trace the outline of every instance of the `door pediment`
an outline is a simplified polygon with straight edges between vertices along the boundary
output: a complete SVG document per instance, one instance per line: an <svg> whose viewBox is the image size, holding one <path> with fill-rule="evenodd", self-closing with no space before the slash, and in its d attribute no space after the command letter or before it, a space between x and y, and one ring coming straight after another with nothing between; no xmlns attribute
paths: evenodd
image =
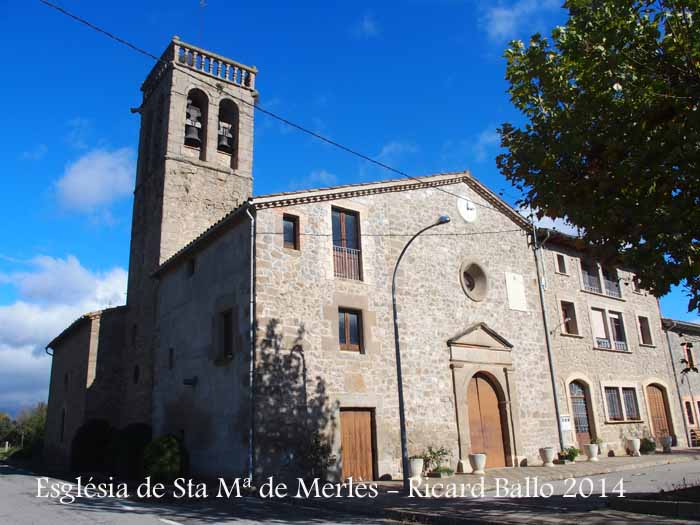
<svg viewBox="0 0 700 525"><path fill-rule="evenodd" d="M511 352L513 345L506 339L482 322L474 325L450 339L447 343L450 348L451 361L455 361L512 366Z"/></svg>

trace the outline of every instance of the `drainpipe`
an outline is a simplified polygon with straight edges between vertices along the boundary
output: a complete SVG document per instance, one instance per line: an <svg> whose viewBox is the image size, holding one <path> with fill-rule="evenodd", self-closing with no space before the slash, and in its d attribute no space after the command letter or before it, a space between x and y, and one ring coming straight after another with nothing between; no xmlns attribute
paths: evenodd
<svg viewBox="0 0 700 525"><path fill-rule="evenodd" d="M550 335L548 324L544 291L544 287L540 270L540 259L536 228L533 220L532 224L533 242L533 252L535 257L537 278L540 301L542 309L543 321L550 373L551 380L554 398L554 404L556 419L559 441L560 451L564 451L564 439L561 426L559 399L554 360Z"/></svg>
<svg viewBox="0 0 700 525"><path fill-rule="evenodd" d="M689 428L686 421L685 408L683 402L674 359L669 333L669 331L675 328L677 324L674 320L673 325L665 330L667 344L668 346L674 379L677 391L681 411L680 413L689 447L692 445ZM692 399L692 391L691 393L691 401Z"/></svg>
<svg viewBox="0 0 700 525"><path fill-rule="evenodd" d="M251 206L249 205L246 212L250 220L250 280L249 325L250 348L249 363L249 383L250 423L248 441L248 476L252 483L254 472L254 445L255 423L255 357L256 353L255 334L255 247L256 225L255 217L250 211Z"/></svg>

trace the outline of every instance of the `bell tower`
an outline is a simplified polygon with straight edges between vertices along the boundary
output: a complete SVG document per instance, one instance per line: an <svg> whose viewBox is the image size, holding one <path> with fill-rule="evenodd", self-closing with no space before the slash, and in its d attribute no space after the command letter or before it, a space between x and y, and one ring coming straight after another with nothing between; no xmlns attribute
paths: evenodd
<svg viewBox="0 0 700 525"><path fill-rule="evenodd" d="M255 86L257 69L183 42L175 36L141 86L143 96L140 108L132 110L141 114L141 124L132 223L127 302L128 308L127 334L124 361L124 393L121 423L150 422L151 358L156 339L154 326L157 284L150 275L159 265L252 195L253 119L257 93Z"/></svg>

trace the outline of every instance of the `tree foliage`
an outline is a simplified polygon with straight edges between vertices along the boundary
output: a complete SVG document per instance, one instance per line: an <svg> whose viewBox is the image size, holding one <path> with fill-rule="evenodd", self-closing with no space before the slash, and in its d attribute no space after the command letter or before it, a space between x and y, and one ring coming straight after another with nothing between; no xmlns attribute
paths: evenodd
<svg viewBox="0 0 700 525"><path fill-rule="evenodd" d="M540 217L563 217L583 231L583 238L603 260L614 260L635 270L641 285L659 296L669 291L671 285L685 283L690 296L689 311L700 308L700 88L700 0L568 0L564 6L570 11L566 25L553 29L550 40L536 33L527 45L514 40L505 52L510 98L526 119L522 128L507 122L500 127L501 145L507 150L496 159L500 171L525 195L519 203L535 209Z"/></svg>

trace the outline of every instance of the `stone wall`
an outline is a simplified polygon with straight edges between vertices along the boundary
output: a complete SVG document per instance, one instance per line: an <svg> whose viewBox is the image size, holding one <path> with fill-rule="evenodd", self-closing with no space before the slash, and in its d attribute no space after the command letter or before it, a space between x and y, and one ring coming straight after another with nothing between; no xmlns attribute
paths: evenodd
<svg viewBox="0 0 700 525"><path fill-rule="evenodd" d="M247 471L248 431L250 427L248 392L249 377L250 223L244 218L237 225L197 252L194 258L171 268L160 277L156 345L154 360L153 416L154 435L173 434L183 438L190 455L192 474L204 476L241 475ZM235 329L233 357L223 355L221 312L232 309Z"/></svg>
<svg viewBox="0 0 700 525"><path fill-rule="evenodd" d="M676 377L682 403L682 412L686 425L683 430L693 429L700 434L700 374L690 371L681 373L688 365L681 362L682 358L688 360L681 344L692 341L694 346L691 350L695 363L695 367L700 368L700 325L685 323L681 326L668 323L676 323L671 320L666 320L666 330L675 365Z"/></svg>
<svg viewBox="0 0 700 525"><path fill-rule="evenodd" d="M470 451L465 441L460 449L456 413L467 401L462 395L456 399L448 340L482 322L512 344L512 365L505 373L503 365L472 366L466 379L479 370L492 370L508 376L509 385L500 384L512 394L510 432L515 439L514 462L535 462L539 447L556 444L556 428L533 254L528 244L528 234L464 183L455 183L444 187L450 192L468 197L477 203L478 221L466 224L457 213L457 199L435 188L371 195L262 210L258 212L256 293L258 330L258 364L273 361L275 355L296 365L296 378L287 374L284 378L295 391L306 378L302 392L315 419L320 420L339 455L338 409L345 407L367 407L375 410L377 476L396 476L401 468L397 390L391 303L391 278L396 259L410 236L447 212L453 221L428 232L411 246L399 270L397 294L410 455L422 452L428 446L444 446L452 452L452 467ZM361 225L363 281L352 281L334 277L330 210L335 206L359 212ZM278 403L272 401L259 412L257 434L259 468L275 471L274 463L287 460L291 452L275 447ZM338 350L338 307L362 309L366 353L362 355ZM460 283L460 269L465 261L477 261L487 272L489 287L487 297L479 303L466 296ZM298 215L301 232L299 251L282 247L282 217L284 213ZM525 298L524 311L510 309L506 288L506 272L522 276ZM268 398L262 395L258 405L268 404ZM301 410L297 401L287 411Z"/></svg>
<svg viewBox="0 0 700 525"><path fill-rule="evenodd" d="M623 453L626 438L652 436L647 399L647 385L654 384L661 386L665 393L673 431L680 445L686 445L678 407L678 399L666 341L662 329L660 313L657 299L645 291L635 292L633 288L633 273L623 269L617 269L622 298L584 291L582 282L580 260L584 254L550 241L543 252L547 313L557 375L557 386L562 414L572 415L569 391L571 381L578 380L585 384L591 407L592 437L597 437L605 442L617 453ZM622 313L628 352L595 349L591 323L591 307ZM635 387L641 418L639 422L613 422L606 414L604 386ZM575 304L578 335L565 334L561 301L567 301ZM642 345L638 316L648 317L652 338L652 345ZM556 254L565 255L567 275L556 272ZM564 433L568 444L575 444L574 430Z"/></svg>

